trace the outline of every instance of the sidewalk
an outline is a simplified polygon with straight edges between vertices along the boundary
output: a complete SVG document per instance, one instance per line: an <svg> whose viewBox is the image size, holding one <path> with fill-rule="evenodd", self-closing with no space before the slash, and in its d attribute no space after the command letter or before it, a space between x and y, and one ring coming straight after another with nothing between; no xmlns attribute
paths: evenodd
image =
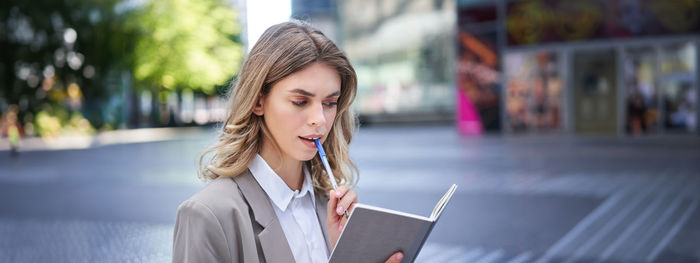
<svg viewBox="0 0 700 263"><path fill-rule="evenodd" d="M206 127L183 127L169 128L149 128L133 129L117 130L98 133L90 136L65 136L49 139L44 139L40 137L26 137L22 138L20 146L20 152L35 151L83 149L108 145L132 143L138 143L173 140L198 134L210 129ZM5 138L0 138L0 151L10 151L10 146L9 141Z"/></svg>

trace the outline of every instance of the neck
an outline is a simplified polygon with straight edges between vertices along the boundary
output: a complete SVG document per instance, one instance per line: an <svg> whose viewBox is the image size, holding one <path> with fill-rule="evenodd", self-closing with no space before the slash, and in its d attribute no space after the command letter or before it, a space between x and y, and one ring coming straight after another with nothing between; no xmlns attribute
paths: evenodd
<svg viewBox="0 0 700 263"><path fill-rule="evenodd" d="M302 161L292 159L291 157L282 155L266 142L263 142L263 147L259 154L273 170L285 183L291 190L300 190L303 183Z"/></svg>

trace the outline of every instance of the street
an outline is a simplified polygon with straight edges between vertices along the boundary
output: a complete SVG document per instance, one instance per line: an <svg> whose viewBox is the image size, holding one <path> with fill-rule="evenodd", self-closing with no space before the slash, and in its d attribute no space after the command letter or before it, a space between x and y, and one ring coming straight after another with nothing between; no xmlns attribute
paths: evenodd
<svg viewBox="0 0 700 263"><path fill-rule="evenodd" d="M351 155L360 169L359 202L391 209L428 216L440 197L454 183L460 185L419 256L416 262L700 262L700 137L696 135L675 135L627 138L571 135L544 135L461 137L452 126L399 127L362 127L351 143ZM83 149L25 151L13 160L7 151L0 151L0 262L170 262L172 250L172 232L177 206L205 185L196 178L196 167L199 154L215 140L214 129L203 129L197 133L189 133L172 140L108 145Z"/></svg>

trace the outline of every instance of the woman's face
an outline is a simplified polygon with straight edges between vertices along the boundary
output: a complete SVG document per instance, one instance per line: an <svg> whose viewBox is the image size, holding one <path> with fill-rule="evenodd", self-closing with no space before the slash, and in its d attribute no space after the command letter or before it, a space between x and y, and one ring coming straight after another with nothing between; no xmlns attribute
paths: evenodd
<svg viewBox="0 0 700 263"><path fill-rule="evenodd" d="M301 70L285 77L274 84L269 93L260 100L253 112L257 115L262 115L265 123L273 138L280 148L284 158L291 158L295 160L304 161L312 159L317 152L313 139L318 138L323 142L331 128L337 112L337 103L340 93L340 77L335 69L322 63L315 62ZM269 147L269 142L263 142L263 147Z"/></svg>

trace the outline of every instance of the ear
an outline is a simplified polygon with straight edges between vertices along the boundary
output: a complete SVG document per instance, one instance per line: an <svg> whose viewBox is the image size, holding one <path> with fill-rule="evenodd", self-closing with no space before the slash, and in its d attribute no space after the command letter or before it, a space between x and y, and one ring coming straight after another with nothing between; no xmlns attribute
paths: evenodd
<svg viewBox="0 0 700 263"><path fill-rule="evenodd" d="M260 95L257 100L256 105L253 109L253 113L258 116L263 116L264 114L264 106L263 108L264 101L264 97L261 95Z"/></svg>

